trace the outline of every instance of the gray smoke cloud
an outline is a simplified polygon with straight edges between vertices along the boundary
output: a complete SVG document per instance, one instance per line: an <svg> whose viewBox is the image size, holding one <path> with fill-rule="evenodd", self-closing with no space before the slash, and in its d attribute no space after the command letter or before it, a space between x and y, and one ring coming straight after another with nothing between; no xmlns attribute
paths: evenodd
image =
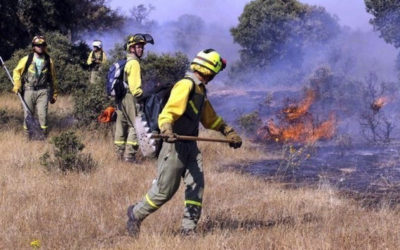
<svg viewBox="0 0 400 250"><path fill-rule="evenodd" d="M398 80L395 64L397 51L393 46L386 44L368 22L371 17L366 11L363 0L348 1L340 0L303 0L300 2L325 7L330 14L335 15L340 26L340 32L336 37L325 43L317 46L303 48L302 55L302 64L295 72L289 71L287 65L281 62L274 62L265 70L251 72L251 76L234 87L236 89L251 90L258 94L259 98L252 97L241 105L235 95L232 100L227 96L218 99L222 102L215 104L218 112L232 114L225 119L233 121L238 114L250 112L258 109L265 93L279 93L280 99L274 100L277 106L286 94L299 97L303 87L308 86L310 78L319 67L328 67L335 77L336 85L343 81L344 85L366 85L365 80L372 72L377 78L376 85L385 82L393 86L387 89L394 89L395 84ZM156 44L147 46L146 50L161 53L173 53L181 50L191 59L199 50L212 47L228 59L228 67L238 60L240 47L234 43L229 29L238 24L238 19L248 1L241 0L231 1L226 0L216 1L207 0L203 1L189 1L177 0L165 2L160 0L146 1L135 3L119 0L110 1L111 7L118 7L127 15L134 4L152 4L155 8L148 18L153 21L151 25L139 26L129 21L122 30L100 35L107 49L113 48L115 43L122 43L124 38L129 34L140 33L152 33ZM342 117L339 126L343 133L357 134L360 129L357 124L361 113L354 110L361 109L360 105L369 105L358 100L351 105L349 113ZM392 101L384 107L381 112L386 112L392 120L399 119L390 114L395 110L396 102ZM228 74L225 72L216 78L215 82L228 83ZM216 88L227 89L230 85L213 84ZM99 37L94 35L87 38L88 42ZM336 91L335 94L354 91L346 88L344 92ZM239 107L240 112L232 112L233 107ZM271 115L272 109L265 112L265 116ZM323 110L325 106L316 109Z"/></svg>

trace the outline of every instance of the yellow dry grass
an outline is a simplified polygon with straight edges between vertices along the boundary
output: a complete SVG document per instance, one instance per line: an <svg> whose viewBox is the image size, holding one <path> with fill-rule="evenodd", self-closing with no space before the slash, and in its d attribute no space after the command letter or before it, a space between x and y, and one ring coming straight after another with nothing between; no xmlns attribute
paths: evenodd
<svg viewBox="0 0 400 250"><path fill-rule="evenodd" d="M251 176L224 170L223 166L251 160L275 157L262 152L246 140L242 149L233 150L222 144L204 143L199 144L203 153L206 184L203 213L199 225L199 232L196 236L185 238L178 235L183 209L183 190L182 185L173 199L143 222L140 237L134 240L126 235L126 207L142 198L155 176L155 160L148 160L140 164L129 164L115 161L111 135L105 135L98 131L87 131L81 130L77 132L86 146L84 151L91 154L98 163L98 168L92 173L70 173L64 174L46 171L39 163L39 157L51 146L46 142L34 142L26 141L21 131L17 129L0 132L0 249L31 249L30 242L40 239L41 249L398 249L400 241L400 222L399 209L384 207L373 210L360 207L356 202L339 197L335 191L325 185L315 189L285 189L278 183L270 183ZM65 107L64 114L70 113L70 98L60 98L58 105L50 109L54 116L57 108ZM3 97L7 111L17 111L20 107L12 97Z"/></svg>

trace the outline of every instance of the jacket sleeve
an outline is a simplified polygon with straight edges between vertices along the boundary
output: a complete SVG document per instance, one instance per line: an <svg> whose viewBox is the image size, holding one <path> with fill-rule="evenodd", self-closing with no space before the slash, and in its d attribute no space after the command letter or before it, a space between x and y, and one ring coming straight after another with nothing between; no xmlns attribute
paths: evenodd
<svg viewBox="0 0 400 250"><path fill-rule="evenodd" d="M202 112L201 121L202 125L207 129L211 129L214 130L219 131L222 125L225 124L225 123L222 118L223 117L218 116L215 111L208 99L207 99L204 104L204 107Z"/></svg>
<svg viewBox="0 0 400 250"><path fill-rule="evenodd" d="M50 59L50 72L52 81L51 85L52 83L53 94L53 98L57 98L58 94L58 84L55 71L54 63L52 59Z"/></svg>
<svg viewBox="0 0 400 250"><path fill-rule="evenodd" d="M158 118L158 123L160 129L164 123L173 123L185 112L190 93L193 87L193 83L190 80L184 79L177 82L174 86L171 91L170 96L165 106L160 114Z"/></svg>
<svg viewBox="0 0 400 250"><path fill-rule="evenodd" d="M127 75L127 80L130 92L135 96L141 96L143 92L141 82L141 74L140 65L138 61L136 60L131 60L129 61L128 61L125 67L126 77Z"/></svg>
<svg viewBox="0 0 400 250"><path fill-rule="evenodd" d="M92 60L93 51L91 51L89 55L87 60L87 64L90 65L93 63Z"/></svg>
<svg viewBox="0 0 400 250"><path fill-rule="evenodd" d="M13 77L14 85L15 83L14 89L18 89L17 90L21 89L22 83L22 74L25 68L26 62L27 64L28 56L25 56L20 60L15 68L14 67L13 73Z"/></svg>

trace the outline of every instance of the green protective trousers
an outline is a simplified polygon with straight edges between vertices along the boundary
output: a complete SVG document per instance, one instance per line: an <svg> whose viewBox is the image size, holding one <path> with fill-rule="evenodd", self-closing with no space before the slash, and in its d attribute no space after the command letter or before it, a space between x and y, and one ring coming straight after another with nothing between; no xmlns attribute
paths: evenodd
<svg viewBox="0 0 400 250"><path fill-rule="evenodd" d="M136 114L136 102L133 94L127 93L120 103L117 106L117 116L114 143L116 147L116 151L120 157L130 158L134 158L138 149L138 142L136 132L134 126L134 122Z"/></svg>
<svg viewBox="0 0 400 250"><path fill-rule="evenodd" d="M98 70L91 70L90 73L90 78L89 80L90 84L94 84L98 81L100 80L100 74Z"/></svg>
<svg viewBox="0 0 400 250"><path fill-rule="evenodd" d="M202 199L204 188L204 181L202 156L197 146L196 142L179 141L175 143L163 143L157 164L157 179L153 183L150 189L141 202L137 203L134 207L133 212L137 219L142 220L150 214L155 211L172 198L175 193L178 189L182 177L185 187L185 203L184 214L182 222L182 229L194 230L201 215Z"/></svg>
<svg viewBox="0 0 400 250"><path fill-rule="evenodd" d="M34 114L36 113L38 117L41 128L44 132L47 132L48 127L47 125L48 101L48 89L32 90L28 90L30 89L24 91L24 93L23 97L26 104L30 111ZM24 122L23 126L26 131L27 127L25 119ZM27 113L25 110L24 112L24 116L26 119L27 115Z"/></svg>

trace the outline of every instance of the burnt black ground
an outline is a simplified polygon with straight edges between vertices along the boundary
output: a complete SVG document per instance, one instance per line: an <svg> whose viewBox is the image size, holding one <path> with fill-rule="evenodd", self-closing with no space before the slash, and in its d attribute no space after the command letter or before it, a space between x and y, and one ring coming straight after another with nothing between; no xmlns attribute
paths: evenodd
<svg viewBox="0 0 400 250"><path fill-rule="evenodd" d="M344 149L337 146L322 146L318 147L309 159L302 161L300 165L294 168L288 167L283 160L268 160L233 166L228 167L228 168L269 180L285 183L287 187L291 188L304 187L304 186L317 188L325 185L338 190L345 195L360 200L368 206L379 204L383 201L391 205L400 204L400 145L377 145L373 146L363 145L357 145L350 148ZM275 148L277 154L280 148Z"/></svg>

